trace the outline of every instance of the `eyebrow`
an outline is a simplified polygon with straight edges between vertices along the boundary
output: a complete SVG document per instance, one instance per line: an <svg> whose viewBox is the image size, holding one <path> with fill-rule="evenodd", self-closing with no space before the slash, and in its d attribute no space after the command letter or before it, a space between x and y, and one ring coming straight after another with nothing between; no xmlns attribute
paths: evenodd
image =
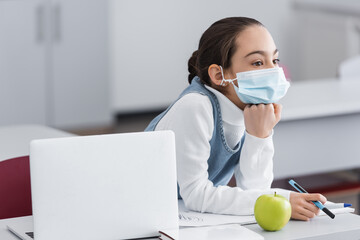
<svg viewBox="0 0 360 240"><path fill-rule="evenodd" d="M256 51L255 51L248 53L245 57L245 58L251 55L256 54L260 54L264 56L266 55L265 52L266 51L258 50ZM274 55L278 52L278 48L277 50L276 48L273 54Z"/></svg>

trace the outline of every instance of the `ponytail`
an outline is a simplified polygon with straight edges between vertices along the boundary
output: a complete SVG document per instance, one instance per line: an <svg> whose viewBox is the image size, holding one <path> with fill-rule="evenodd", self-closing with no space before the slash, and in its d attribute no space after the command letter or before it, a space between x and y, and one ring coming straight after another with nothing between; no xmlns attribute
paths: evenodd
<svg viewBox="0 0 360 240"><path fill-rule="evenodd" d="M188 81L190 85L191 83L193 78L198 75L197 66L198 50L195 50L192 55L188 61L188 72L189 70Z"/></svg>

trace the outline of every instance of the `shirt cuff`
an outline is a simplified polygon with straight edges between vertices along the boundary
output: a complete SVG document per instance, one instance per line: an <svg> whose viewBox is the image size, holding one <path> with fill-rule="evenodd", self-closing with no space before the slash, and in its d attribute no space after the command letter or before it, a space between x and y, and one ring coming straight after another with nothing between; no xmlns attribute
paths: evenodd
<svg viewBox="0 0 360 240"><path fill-rule="evenodd" d="M245 137L249 142L249 140L253 142L257 142L258 143L271 141L273 136L274 130L272 130L269 136L265 138L261 138L254 136L250 134L245 130Z"/></svg>
<svg viewBox="0 0 360 240"><path fill-rule="evenodd" d="M284 197L289 201L290 201L290 193L294 191L288 190L277 188L273 188L270 190L274 190L272 191L277 192L275 193Z"/></svg>

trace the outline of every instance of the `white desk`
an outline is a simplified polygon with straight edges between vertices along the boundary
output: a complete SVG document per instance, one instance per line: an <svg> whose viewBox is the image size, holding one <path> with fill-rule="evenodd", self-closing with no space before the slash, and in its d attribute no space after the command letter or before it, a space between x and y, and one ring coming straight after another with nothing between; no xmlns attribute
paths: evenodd
<svg viewBox="0 0 360 240"><path fill-rule="evenodd" d="M282 99L283 109L282 119L275 128L274 135L275 154L274 159L274 175L276 179L300 176L303 175L356 168L360 168L360 152L358 135L360 137L360 79L357 81L340 81L336 79L326 79L320 80L306 81L292 84L286 96Z"/></svg>
<svg viewBox="0 0 360 240"><path fill-rule="evenodd" d="M29 155L29 144L31 140L38 139L51 138L64 137L75 136L69 133L48 127L40 125L14 125L12 126L4 126L0 127L0 149L1 147L0 156L0 161L16 157L22 156Z"/></svg>
<svg viewBox="0 0 360 240"><path fill-rule="evenodd" d="M313 219L308 222L296 221L291 220L282 230L275 232L267 232L261 229L259 225L255 224L244 226L256 232L265 237L266 240L288 240L295 239L328 240L336 240L340 239L347 240L360 240L360 216L353 214L341 214L336 216L333 220L325 216ZM16 240L19 239L6 229L7 225L23 219L31 221L32 217L27 217L15 218L0 220L0 240ZM183 240L189 240L187 239L180 239Z"/></svg>
<svg viewBox="0 0 360 240"><path fill-rule="evenodd" d="M246 227L251 230L256 232L263 236L267 240L288 240L295 239L328 240L337 240L341 239L346 240L360 240L360 216L358 215L347 213L349 214L342 214L336 215L335 219L331 219L326 216L317 217L312 219L308 222L291 220L284 228L277 232L267 232L262 229L258 224L247 225Z"/></svg>

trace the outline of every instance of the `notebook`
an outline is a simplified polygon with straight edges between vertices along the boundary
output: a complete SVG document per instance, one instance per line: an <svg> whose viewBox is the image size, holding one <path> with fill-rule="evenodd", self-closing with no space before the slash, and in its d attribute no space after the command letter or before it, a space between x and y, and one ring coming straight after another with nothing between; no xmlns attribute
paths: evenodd
<svg viewBox="0 0 360 240"><path fill-rule="evenodd" d="M33 223L26 222L8 226L8 229L23 239L32 239L34 231L35 240L73 240L84 239L91 240L100 239L104 240L141 238L159 236L159 230L178 229L178 212L175 149L175 138L173 132L169 131L148 132L77 137L37 140L32 141L30 147L30 162L33 214Z"/></svg>

